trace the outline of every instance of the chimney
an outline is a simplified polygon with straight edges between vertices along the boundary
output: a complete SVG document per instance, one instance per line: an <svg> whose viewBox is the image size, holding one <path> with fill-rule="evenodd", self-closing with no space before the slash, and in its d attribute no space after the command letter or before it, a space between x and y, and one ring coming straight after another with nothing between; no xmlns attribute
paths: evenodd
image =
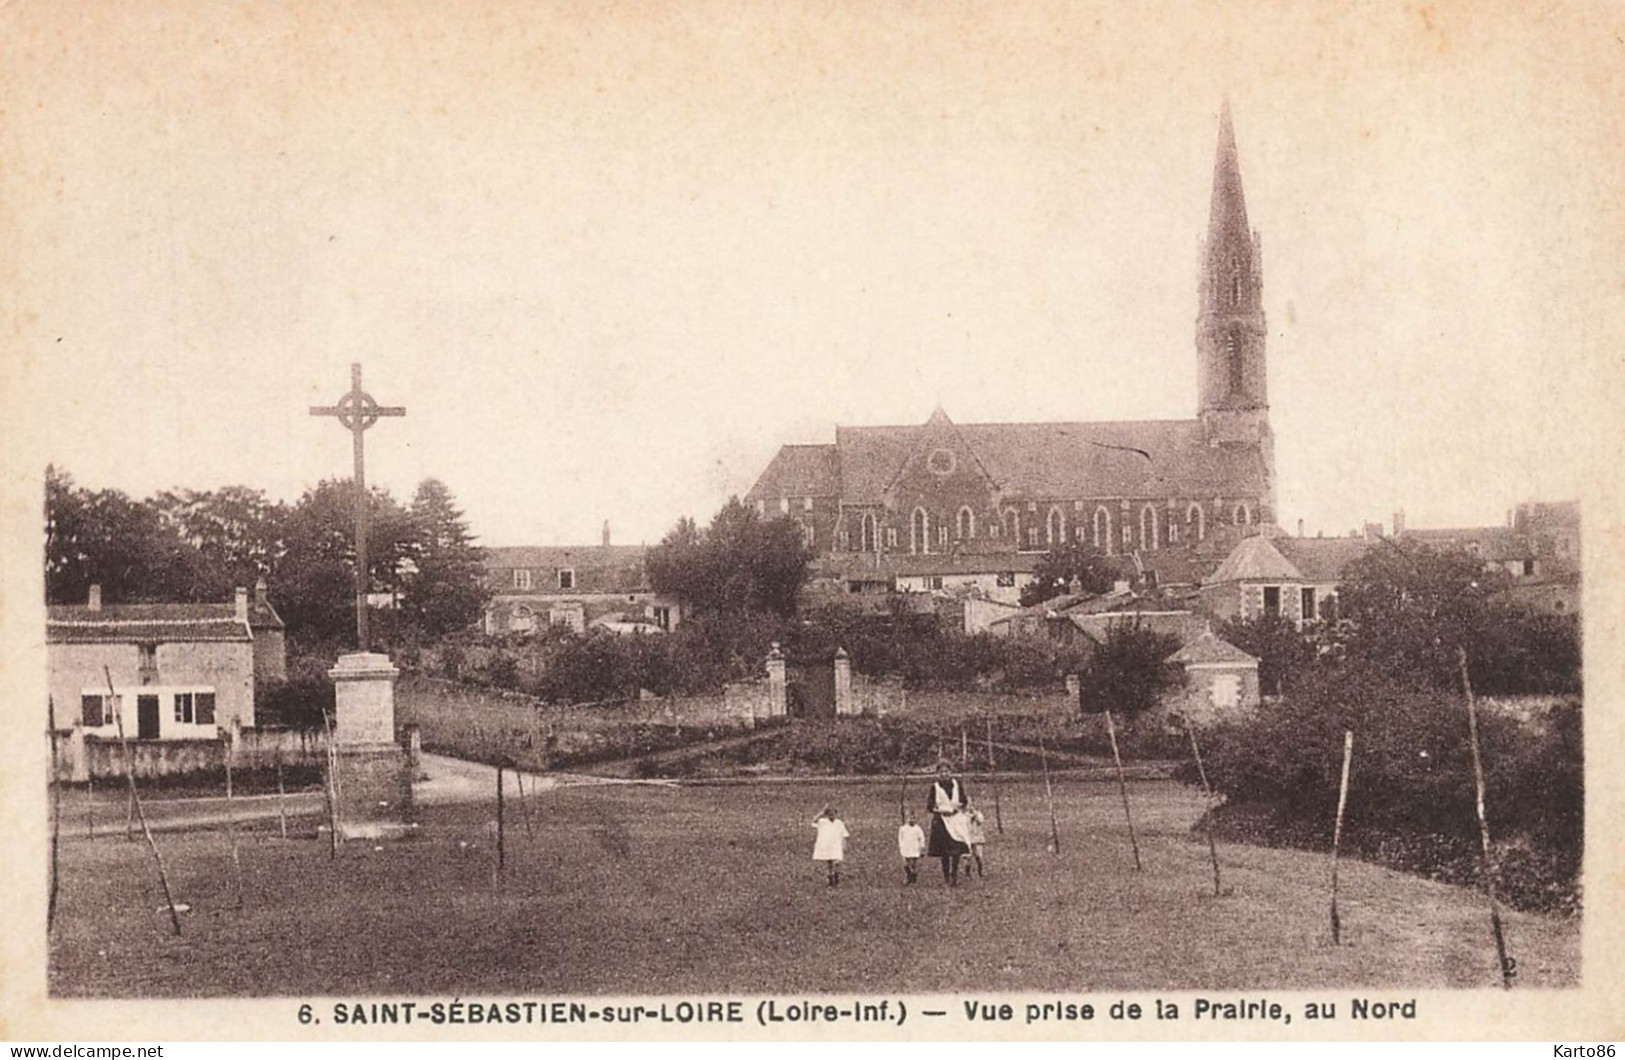
<svg viewBox="0 0 1625 1060"><path fill-rule="evenodd" d="M98 584L93 584L89 587L88 602L88 610L95 612L99 612L102 608L102 597L101 586Z"/></svg>
<svg viewBox="0 0 1625 1060"><path fill-rule="evenodd" d="M238 622L247 623L248 619L248 610L249 590L243 587L237 587L235 591L234 606L235 618Z"/></svg>
<svg viewBox="0 0 1625 1060"><path fill-rule="evenodd" d="M1393 529L1392 536L1397 539L1403 536L1405 532L1405 513L1403 508L1397 510L1393 513L1392 520Z"/></svg>
<svg viewBox="0 0 1625 1060"><path fill-rule="evenodd" d="M1302 539L1305 535L1304 530L1304 520L1300 518L1297 522L1297 537Z"/></svg>
<svg viewBox="0 0 1625 1060"><path fill-rule="evenodd" d="M603 547L608 548L611 544L611 534L609 521L605 519L602 525L601 536L601 542Z"/></svg>

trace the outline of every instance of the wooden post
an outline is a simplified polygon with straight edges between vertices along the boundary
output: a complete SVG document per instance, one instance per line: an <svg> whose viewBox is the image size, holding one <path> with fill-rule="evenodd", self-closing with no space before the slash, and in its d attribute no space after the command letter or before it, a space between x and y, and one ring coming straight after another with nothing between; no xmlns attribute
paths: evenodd
<svg viewBox="0 0 1625 1060"><path fill-rule="evenodd" d="M1127 794L1126 779L1115 734L1115 726L1110 710L1105 710L1105 716L1109 739L1115 763L1121 798L1137 872L1143 870Z"/></svg>
<svg viewBox="0 0 1625 1060"><path fill-rule="evenodd" d="M86 822L86 838L93 838L94 834L94 774L87 744L84 744L87 770L87 792L85 816ZM126 839L130 839L130 832L127 826Z"/></svg>
<svg viewBox="0 0 1625 1060"><path fill-rule="evenodd" d="M337 760L332 728L324 708L322 714L326 739L326 764L324 780L324 794L329 824L329 837L330 861L336 860L337 848L340 842L338 800L336 770Z"/></svg>
<svg viewBox="0 0 1625 1060"><path fill-rule="evenodd" d="M962 771L968 770L969 763L968 754L968 744L967 731L962 724L961 731L961 761Z"/></svg>
<svg viewBox="0 0 1625 1060"><path fill-rule="evenodd" d="M497 782L497 869L500 874L505 869L505 823L504 800L504 770L502 765L498 765L496 774Z"/></svg>
<svg viewBox="0 0 1625 1060"><path fill-rule="evenodd" d="M125 837L126 841L133 841L134 837L134 829L135 807L133 797L127 796Z"/></svg>
<svg viewBox="0 0 1625 1060"><path fill-rule="evenodd" d="M287 822L285 810L285 789L282 756L280 746L276 754L275 764L278 793L278 801L277 806L281 838L287 840Z"/></svg>
<svg viewBox="0 0 1625 1060"><path fill-rule="evenodd" d="M182 933L177 911L161 856L150 829L147 824L136 788L133 760L122 721L122 709L113 685L109 668L104 665L104 672L108 685L110 698L114 704L115 717L131 802L156 865L165 899L170 915L174 934L178 936Z"/></svg>
<svg viewBox="0 0 1625 1060"><path fill-rule="evenodd" d="M226 744L224 757L225 765L225 781L227 808L227 816L226 825L233 869L234 908L241 909L243 904L243 890L241 861L236 831L233 792L233 764L235 749L235 741L229 731L223 734Z"/></svg>
<svg viewBox="0 0 1625 1060"><path fill-rule="evenodd" d="M1504 989L1511 989L1515 974L1515 962L1509 957L1498 906L1493 868L1492 848L1485 807L1485 783L1482 764L1475 698L1469 676L1467 655L1464 647L1458 646L1457 650L1459 670L1468 706L1469 732L1475 783L1475 804L1481 840L1482 859L1481 874L1490 909L1492 930L1501 970Z"/></svg>
<svg viewBox="0 0 1625 1060"><path fill-rule="evenodd" d="M1052 828L1052 836L1051 853L1059 855L1061 846L1056 813L1054 804L1051 778L1047 760L1047 753L1042 735L1039 735L1039 741L1046 791L1046 800L1048 805Z"/></svg>
<svg viewBox="0 0 1625 1060"><path fill-rule="evenodd" d="M49 856L49 881L47 926L48 934L53 926L58 897L58 853L60 818L60 791L57 734L54 707L54 697L48 696L48 733L50 744L51 836Z"/></svg>
<svg viewBox="0 0 1625 1060"><path fill-rule="evenodd" d="M1000 799L1000 787L998 781L994 753L992 716L986 718L986 729L988 760L988 764L992 780L994 800L995 821L998 834L1003 834L1002 813Z"/></svg>
<svg viewBox="0 0 1625 1060"><path fill-rule="evenodd" d="M1334 834L1331 858L1331 894L1330 915L1332 935L1334 946L1340 945L1340 919L1337 901L1338 895L1338 858L1341 834L1348 790L1353 739L1352 730L1345 730L1345 737L1339 796L1334 827Z"/></svg>
<svg viewBox="0 0 1625 1060"><path fill-rule="evenodd" d="M899 821L900 825L906 822L907 809L906 804L906 791L907 775L906 770L899 776Z"/></svg>
<svg viewBox="0 0 1625 1060"><path fill-rule="evenodd" d="M1209 848L1214 881L1214 896L1222 896L1222 884L1218 859L1209 816L1213 808L1213 794L1202 761L1194 729L1188 722L1186 726L1193 751L1193 755L1206 798L1208 811L1203 818L1203 828Z"/></svg>

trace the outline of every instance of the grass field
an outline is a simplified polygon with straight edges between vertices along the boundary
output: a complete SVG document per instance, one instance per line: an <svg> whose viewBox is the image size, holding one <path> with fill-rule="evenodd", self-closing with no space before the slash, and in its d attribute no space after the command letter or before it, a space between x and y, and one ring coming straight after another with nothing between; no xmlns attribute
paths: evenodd
<svg viewBox="0 0 1625 1060"><path fill-rule="evenodd" d="M51 985L57 996L265 996L475 994L1063 991L1389 986L1499 988L1485 910L1477 894L1361 864L1345 862L1341 905L1345 946L1330 945L1324 855L1220 844L1226 896L1214 898L1206 845L1190 828L1202 805L1187 790L1163 781L1131 788L1146 872L1135 874L1115 785L1070 783L1056 789L1063 850L1047 851L1050 827L1041 782L1003 786L1004 835L993 829L990 792L973 788L989 814L989 875L948 890L929 863L919 885L905 889L896 847L898 788L889 783L806 782L684 787L598 786L547 792L533 800L531 835L519 806L508 805L506 873L496 879L492 804L427 807L421 837L389 844L347 843L330 863L326 843L311 836L282 840L262 827L244 838L245 906L230 908L228 846L219 831L159 837L184 913L184 936L173 938L146 846L118 838L64 839L58 923L51 948ZM1506 928L1522 986L1570 986L1579 975L1579 923L1510 913ZM838 805L854 836L842 886L830 890L811 860L813 814L826 799ZM926 791L915 783L908 802L918 810Z"/></svg>

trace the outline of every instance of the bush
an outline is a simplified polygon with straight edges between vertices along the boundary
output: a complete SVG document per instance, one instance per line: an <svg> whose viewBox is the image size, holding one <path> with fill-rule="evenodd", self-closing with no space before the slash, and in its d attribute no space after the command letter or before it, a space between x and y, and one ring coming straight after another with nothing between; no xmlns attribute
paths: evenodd
<svg viewBox="0 0 1625 1060"><path fill-rule="evenodd" d="M1478 835L1473 768L1465 701L1459 694L1410 688L1369 669L1322 667L1290 687L1279 701L1263 703L1253 716L1215 727L1205 735L1204 759L1209 779L1232 807L1266 807L1284 832L1329 837L1338 797L1344 730L1355 733L1344 833L1391 865L1453 879L1476 878ZM1500 887L1527 902L1543 894L1575 894L1583 836L1583 768L1580 705L1568 702L1552 708L1545 717L1526 721L1495 710L1479 709L1479 732L1486 782L1486 811L1499 854ZM1180 779L1194 781L1194 768L1186 765Z"/></svg>
<svg viewBox="0 0 1625 1060"><path fill-rule="evenodd" d="M263 686L256 691L256 723L259 728L284 728L307 731L322 731L324 727L323 715L332 715L335 704L334 684L325 675L318 678L305 675L284 683Z"/></svg>

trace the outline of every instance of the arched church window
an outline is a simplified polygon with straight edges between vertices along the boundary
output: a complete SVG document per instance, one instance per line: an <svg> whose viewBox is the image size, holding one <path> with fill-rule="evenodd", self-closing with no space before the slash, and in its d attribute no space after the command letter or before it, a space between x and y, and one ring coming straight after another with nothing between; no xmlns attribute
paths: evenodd
<svg viewBox="0 0 1625 1060"><path fill-rule="evenodd" d="M929 519L923 508L917 508L913 512L911 519L910 552L915 553L929 553Z"/></svg>
<svg viewBox="0 0 1625 1060"><path fill-rule="evenodd" d="M1236 329L1227 332L1227 364L1229 375L1229 390L1232 395L1239 395L1242 391L1244 383L1244 368L1240 330Z"/></svg>
<svg viewBox="0 0 1625 1060"><path fill-rule="evenodd" d="M958 539L969 539L975 536L974 516L969 506L962 506L957 513L956 528Z"/></svg>
<svg viewBox="0 0 1625 1060"><path fill-rule="evenodd" d="M1095 513L1093 523L1093 543L1095 548L1108 553L1112 552L1111 521L1110 513L1103 507L1099 507Z"/></svg>
<svg viewBox="0 0 1625 1060"><path fill-rule="evenodd" d="M1002 521L1005 535L1019 546L1019 515L1014 508L1007 508L1002 514Z"/></svg>
<svg viewBox="0 0 1625 1060"><path fill-rule="evenodd" d="M1059 509L1052 507L1048 513L1046 532L1047 544L1054 546L1064 544L1065 538L1064 517Z"/></svg>
<svg viewBox="0 0 1625 1060"><path fill-rule="evenodd" d="M1239 503L1235 508L1233 512L1233 521L1236 526L1250 526L1252 523L1252 514L1248 505L1244 503Z"/></svg>
<svg viewBox="0 0 1625 1060"><path fill-rule="evenodd" d="M865 512L862 517L860 535L860 552L873 552L878 550L877 522L873 513Z"/></svg>
<svg viewBox="0 0 1625 1060"><path fill-rule="evenodd" d="M1159 547L1159 539L1156 513L1154 508L1150 505L1146 505L1142 509L1140 520L1140 536L1142 549L1154 550Z"/></svg>
<svg viewBox="0 0 1625 1060"><path fill-rule="evenodd" d="M1205 539L1205 510L1198 504L1193 503L1188 508L1185 516L1187 535L1192 536L1199 541Z"/></svg>

